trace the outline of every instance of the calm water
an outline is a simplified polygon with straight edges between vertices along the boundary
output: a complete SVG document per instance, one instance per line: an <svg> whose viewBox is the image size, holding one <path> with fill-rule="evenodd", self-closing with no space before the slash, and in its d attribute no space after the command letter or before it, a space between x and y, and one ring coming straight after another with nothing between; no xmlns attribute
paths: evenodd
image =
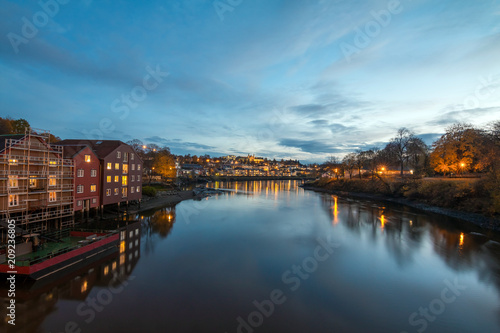
<svg viewBox="0 0 500 333"><path fill-rule="evenodd" d="M124 261L115 256L47 286L33 286L18 297L18 328L24 327L25 332L104 332L423 332L500 332L500 246L498 235L488 235L477 230L456 228L459 222L397 206L389 206L382 203L345 198L305 191L294 181L212 184L227 192L199 201L185 201L176 206L154 211L142 216L141 243L128 249Z"/></svg>

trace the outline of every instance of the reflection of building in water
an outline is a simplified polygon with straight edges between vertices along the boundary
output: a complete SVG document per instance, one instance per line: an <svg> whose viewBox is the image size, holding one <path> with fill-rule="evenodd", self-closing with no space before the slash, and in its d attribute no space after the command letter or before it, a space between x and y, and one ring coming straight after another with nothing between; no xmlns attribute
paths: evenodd
<svg viewBox="0 0 500 333"><path fill-rule="evenodd" d="M57 310L57 303L61 300L70 300L85 301L93 287L109 288L119 286L129 277L140 258L141 228L140 221L127 225L120 233L120 240L119 251L113 253L99 261L73 271L58 279L52 279L48 278L35 281L29 284L22 285L18 283L16 287L16 332L33 332L37 331L48 315ZM10 300L8 296L8 290L3 283L0 290L0 317L7 318L7 305ZM13 328L3 319L0 323L0 332L8 327Z"/></svg>
<svg viewBox="0 0 500 333"><path fill-rule="evenodd" d="M286 180L282 181L268 180L264 180L260 181L239 181L231 182L217 181L207 186L218 189L230 189L231 191L227 192L229 196L233 196L237 194L256 195L264 194L267 199L271 198L278 199L279 196L288 195L290 191L299 192L299 185L303 182L296 180Z"/></svg>

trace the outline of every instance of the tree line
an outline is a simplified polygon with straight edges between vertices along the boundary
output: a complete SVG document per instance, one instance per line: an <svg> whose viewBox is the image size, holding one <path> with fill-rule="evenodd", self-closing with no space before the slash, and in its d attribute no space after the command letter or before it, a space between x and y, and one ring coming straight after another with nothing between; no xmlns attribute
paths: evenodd
<svg viewBox="0 0 500 333"><path fill-rule="evenodd" d="M395 135L383 149L373 148L349 153L342 159L333 156L323 164L323 170L328 171L339 177L348 175L351 179L356 173L361 179L363 171L372 175L389 170L398 170L401 175L406 171L419 176L447 175L454 174L495 172L500 166L500 121L496 121L481 129L470 124L458 123L449 126L444 134L430 146L426 145L424 141L407 128L400 128Z"/></svg>

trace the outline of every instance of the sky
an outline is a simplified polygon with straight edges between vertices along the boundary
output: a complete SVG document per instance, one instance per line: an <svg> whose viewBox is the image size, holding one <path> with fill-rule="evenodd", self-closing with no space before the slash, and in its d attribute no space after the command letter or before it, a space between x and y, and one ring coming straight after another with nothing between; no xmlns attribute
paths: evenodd
<svg viewBox="0 0 500 333"><path fill-rule="evenodd" d="M218 0L160 1L78 0L0 1L0 117L26 118L33 127L47 130L64 139L116 139L126 141L134 139L169 147L174 154L244 155L248 153L266 157L298 159L305 163L320 162L333 155L341 157L351 151L376 147L383 148L400 127L407 127L430 144L453 123L464 122L483 127L500 117L500 0L444 0L440 1L414 0L367 1L353 0Z"/></svg>

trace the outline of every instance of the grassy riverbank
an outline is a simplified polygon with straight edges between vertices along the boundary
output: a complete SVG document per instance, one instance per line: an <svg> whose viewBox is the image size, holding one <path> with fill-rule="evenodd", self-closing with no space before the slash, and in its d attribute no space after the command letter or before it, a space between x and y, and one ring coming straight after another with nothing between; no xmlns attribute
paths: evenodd
<svg viewBox="0 0 500 333"><path fill-rule="evenodd" d="M421 209L435 212L469 221L486 228L498 230L500 226L500 213L488 188L486 179L462 179L430 178L416 179L418 178L376 177L372 179L332 179L322 178L316 181L308 183L303 187L307 189L317 190L329 193L391 201Z"/></svg>

